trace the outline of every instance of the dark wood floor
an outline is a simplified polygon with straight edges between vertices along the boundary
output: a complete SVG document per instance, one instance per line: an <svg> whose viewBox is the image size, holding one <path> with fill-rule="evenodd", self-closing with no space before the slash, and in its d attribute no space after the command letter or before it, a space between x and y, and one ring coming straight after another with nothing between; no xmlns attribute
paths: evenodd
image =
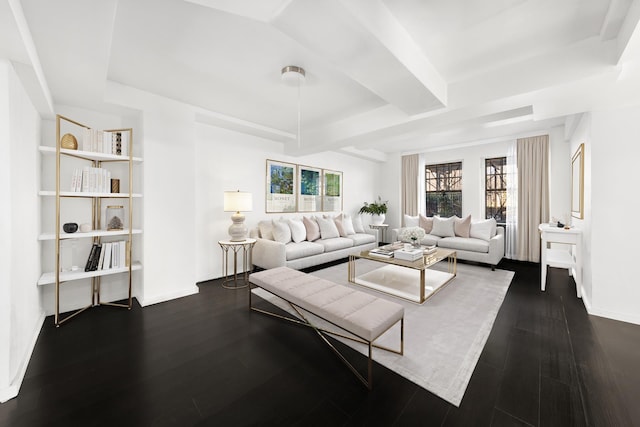
<svg viewBox="0 0 640 427"><path fill-rule="evenodd" d="M210 426L267 425L329 426L351 425L490 426L640 426L640 406L636 402L640 392L640 327L587 315L581 301L577 299L566 270L551 269L546 293L539 292L539 266L504 261L499 267L516 271L514 278L459 409L383 367L374 366L375 389L368 393L311 330L248 311L246 292L222 289L218 281L201 283L200 294L145 308L136 307L131 311L102 307L94 309L56 330L50 317L45 322L18 398L0 405L0 426ZM345 348L349 358L364 368L364 357Z"/></svg>

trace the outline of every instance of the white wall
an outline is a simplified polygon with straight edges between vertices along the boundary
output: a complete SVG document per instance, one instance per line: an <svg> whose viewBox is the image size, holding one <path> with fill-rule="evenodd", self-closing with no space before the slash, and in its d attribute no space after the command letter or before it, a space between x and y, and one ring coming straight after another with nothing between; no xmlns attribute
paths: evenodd
<svg viewBox="0 0 640 427"><path fill-rule="evenodd" d="M591 113L584 113L571 138L569 160L577 150L580 144L584 144L584 209L583 219L573 218L571 224L582 230L583 236L582 255L583 259L582 292L582 296L583 302L588 310L591 310L592 292L592 271L593 261L592 247L591 243L592 237L592 187L591 182L592 176L591 169L592 150L591 133Z"/></svg>
<svg viewBox="0 0 640 427"><path fill-rule="evenodd" d="M591 216L592 285L591 296L591 313L611 318L640 324L640 286L634 266L637 262L640 237L640 228L635 225L634 217L640 212L640 199L638 195L638 179L636 175L640 153L638 146L640 139L640 107L606 111L596 111L591 113L591 143L590 158Z"/></svg>
<svg viewBox="0 0 640 427"><path fill-rule="evenodd" d="M223 276L221 250L217 243L218 240L228 239L228 228L231 223L231 213L223 211L223 192L233 190L250 191L253 196L253 211L245 213L246 218L245 223L248 227L255 227L260 220L269 218L290 217L301 217L304 213L286 214L265 214L266 170L266 160L270 159L299 164L342 171L344 188L344 211L355 215L365 200L371 202L378 196L376 178L381 166L380 164L337 153L327 153L298 157L292 157L284 154L283 144L199 123L196 127L196 206L195 210L196 238L197 280L202 281ZM363 222L369 220L365 215Z"/></svg>
<svg viewBox="0 0 640 427"><path fill-rule="evenodd" d="M0 209L0 231L4 237L0 246L0 344L0 401L5 401L17 394L44 317L36 284L40 273L40 261L37 237L39 232L38 222L39 214L38 188L39 166L37 147L39 143L40 118L10 63L0 60L0 117L6 118L0 125L0 136L2 155L0 159L0 200L5 201Z"/></svg>

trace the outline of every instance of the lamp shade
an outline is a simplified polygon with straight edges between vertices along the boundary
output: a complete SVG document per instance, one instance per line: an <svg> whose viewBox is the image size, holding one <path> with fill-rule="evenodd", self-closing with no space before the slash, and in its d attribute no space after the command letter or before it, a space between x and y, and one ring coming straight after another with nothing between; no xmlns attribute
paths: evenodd
<svg viewBox="0 0 640 427"><path fill-rule="evenodd" d="M247 212L252 211L252 194L248 192L243 192L237 191L224 191L224 212Z"/></svg>

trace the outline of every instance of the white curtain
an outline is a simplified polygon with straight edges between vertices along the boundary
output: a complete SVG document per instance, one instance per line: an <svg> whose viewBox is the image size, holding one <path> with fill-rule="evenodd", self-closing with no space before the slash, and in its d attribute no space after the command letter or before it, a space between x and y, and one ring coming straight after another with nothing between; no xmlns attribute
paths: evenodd
<svg viewBox="0 0 640 427"><path fill-rule="evenodd" d="M418 201L419 165L419 154L415 154L411 155L402 156L402 171L401 194L402 214L406 214L412 216L418 215Z"/></svg>
<svg viewBox="0 0 640 427"><path fill-rule="evenodd" d="M509 145L508 149L507 158L506 178L507 188L506 208L505 253L506 258L512 259L516 259L517 248L516 244L517 238L517 220L518 198L518 182L517 159L516 141L512 141Z"/></svg>

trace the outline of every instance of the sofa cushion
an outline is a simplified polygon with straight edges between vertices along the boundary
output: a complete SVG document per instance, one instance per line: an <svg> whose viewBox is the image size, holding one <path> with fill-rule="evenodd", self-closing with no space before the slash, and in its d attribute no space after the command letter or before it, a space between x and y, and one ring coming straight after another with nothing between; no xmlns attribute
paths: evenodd
<svg viewBox="0 0 640 427"><path fill-rule="evenodd" d="M474 238L452 237L446 237L438 241L438 247L451 249L468 251L472 252L487 253L489 252L489 242L484 240Z"/></svg>
<svg viewBox="0 0 640 427"><path fill-rule="evenodd" d="M338 230L333 219L331 218L327 218L315 217L316 220L319 226L320 230L321 239L330 239L340 237L339 231Z"/></svg>
<svg viewBox="0 0 640 427"><path fill-rule="evenodd" d="M421 214L419 214L418 218L418 226L424 229L425 233L429 234L432 232L433 226L433 217L427 217Z"/></svg>
<svg viewBox="0 0 640 427"><path fill-rule="evenodd" d="M345 237L348 235L347 234L343 226L343 223L342 216L337 216L339 217L334 218L334 222L339 233L340 237Z"/></svg>
<svg viewBox="0 0 640 427"><path fill-rule="evenodd" d="M354 242L351 238L335 237L337 238L322 239L316 242L314 242L324 246L324 252L329 252L342 249L348 248L354 246Z"/></svg>
<svg viewBox="0 0 640 427"><path fill-rule="evenodd" d="M364 245L365 244L370 243L374 243L376 240L375 236L371 234L365 233L355 233L357 234L352 234L347 236L347 238L351 239L353 242L354 246Z"/></svg>
<svg viewBox="0 0 640 427"><path fill-rule="evenodd" d="M430 234L441 237L455 237L454 226L454 221L455 217L446 218L433 217L433 228L430 233Z"/></svg>
<svg viewBox="0 0 640 427"><path fill-rule="evenodd" d="M435 245L443 238L441 237L430 234L426 234L420 241L422 245L430 246Z"/></svg>
<svg viewBox="0 0 640 427"><path fill-rule="evenodd" d="M471 219L471 215L469 215L463 219L454 216L454 230L455 236L467 238L470 237L469 233L470 229Z"/></svg>
<svg viewBox="0 0 640 427"><path fill-rule="evenodd" d="M470 228L470 237L483 240L488 241L496 235L497 224L495 218L484 220L471 223Z"/></svg>
<svg viewBox="0 0 640 427"><path fill-rule="evenodd" d="M418 227L419 225L419 216L412 216L405 214L403 215L404 221L404 227Z"/></svg>
<svg viewBox="0 0 640 427"><path fill-rule="evenodd" d="M320 254L324 252L324 246L316 242L301 241L303 242L296 243L292 242L285 245L285 255L287 260L292 260Z"/></svg>
<svg viewBox="0 0 640 427"><path fill-rule="evenodd" d="M287 221L283 220L273 220L273 236L275 241L286 244L291 241L291 230Z"/></svg>
<svg viewBox="0 0 640 427"><path fill-rule="evenodd" d="M270 240L274 240L273 231L273 222L270 220L263 220L258 223L258 227L260 231L260 237L264 239Z"/></svg>
<svg viewBox="0 0 640 427"><path fill-rule="evenodd" d="M300 219L289 219L288 222L291 232L291 240L296 243L303 242L306 238L306 229L304 225Z"/></svg>
<svg viewBox="0 0 640 427"><path fill-rule="evenodd" d="M314 241L321 238L320 229L316 220L312 217L308 217L304 216L303 219L303 223L305 227L306 231L306 240L310 241Z"/></svg>
<svg viewBox="0 0 640 427"><path fill-rule="evenodd" d="M352 219L354 229L355 233L365 233L364 227L363 226L362 221L360 216L354 216Z"/></svg>

